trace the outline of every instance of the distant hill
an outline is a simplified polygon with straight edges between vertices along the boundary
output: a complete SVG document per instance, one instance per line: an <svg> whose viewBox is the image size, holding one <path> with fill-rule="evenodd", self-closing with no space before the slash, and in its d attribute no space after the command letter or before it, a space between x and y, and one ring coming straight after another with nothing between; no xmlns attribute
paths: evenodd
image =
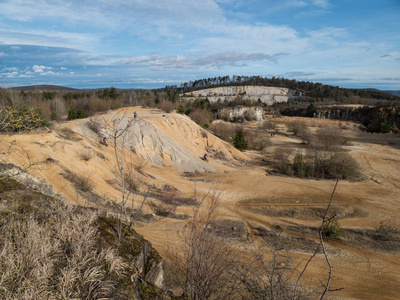
<svg viewBox="0 0 400 300"><path fill-rule="evenodd" d="M400 96L400 90L387 90L385 91L384 92L397 96Z"/></svg>
<svg viewBox="0 0 400 300"><path fill-rule="evenodd" d="M80 91L77 89L67 87L52 85L30 85L32 86L27 86L13 87L9 89L20 91L24 91L28 92L35 91L46 91L50 92L57 91L67 91L65 92Z"/></svg>
<svg viewBox="0 0 400 300"><path fill-rule="evenodd" d="M165 89L171 93L175 91L182 94L185 93L189 93L194 91L227 86L264 86L280 88L288 88L288 89L300 92L304 97L312 99L318 102L322 102L326 99L344 103L351 103L354 99L358 99L385 100L393 101L394 100L400 100L400 97L386 91L382 91L377 89L361 89L341 88L337 86L324 85L324 84L316 82L300 81L284 78L274 77L270 78L258 76L228 76L208 78L186 82L181 84L180 87L176 86L167 86Z"/></svg>
<svg viewBox="0 0 400 300"><path fill-rule="evenodd" d="M79 89L66 87L62 86L52 85L29 85L31 86L26 86L12 87L8 89L19 91L31 92L34 91L39 91L44 92L42 91L51 92L90 92L94 91L95 92L101 90L109 89L110 87L101 88L85 89ZM116 88L117 91L124 91L135 90L133 89L120 89Z"/></svg>

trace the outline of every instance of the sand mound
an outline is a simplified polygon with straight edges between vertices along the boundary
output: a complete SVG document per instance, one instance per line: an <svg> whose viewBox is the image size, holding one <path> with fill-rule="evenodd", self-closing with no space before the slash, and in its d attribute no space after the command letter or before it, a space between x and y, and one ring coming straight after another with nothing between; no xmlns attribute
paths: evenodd
<svg viewBox="0 0 400 300"><path fill-rule="evenodd" d="M212 159L213 153L217 153L219 158L227 160L239 159L244 160L250 159L247 156L203 129L186 116L175 114L164 114L153 110L150 116L147 112L142 112L140 117L136 119L132 117L133 109L125 109L117 113L107 115L106 118L98 118L106 128L102 131L104 135L112 136L112 132L116 129L129 128L124 136L125 140L125 147L144 159L153 167L172 167L181 172L206 172L215 171L217 167L214 163L207 163L199 158L207 152ZM113 126L108 126L104 124L113 124ZM121 137L119 141L121 144Z"/></svg>

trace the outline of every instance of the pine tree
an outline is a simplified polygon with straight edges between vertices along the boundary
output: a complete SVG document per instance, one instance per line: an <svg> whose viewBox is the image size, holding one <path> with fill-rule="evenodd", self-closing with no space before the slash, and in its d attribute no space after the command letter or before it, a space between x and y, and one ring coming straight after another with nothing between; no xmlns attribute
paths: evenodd
<svg viewBox="0 0 400 300"><path fill-rule="evenodd" d="M243 131L239 130L236 134L232 136L232 142L235 148L236 148L241 151L243 151L247 149L248 147L248 143L245 138Z"/></svg>

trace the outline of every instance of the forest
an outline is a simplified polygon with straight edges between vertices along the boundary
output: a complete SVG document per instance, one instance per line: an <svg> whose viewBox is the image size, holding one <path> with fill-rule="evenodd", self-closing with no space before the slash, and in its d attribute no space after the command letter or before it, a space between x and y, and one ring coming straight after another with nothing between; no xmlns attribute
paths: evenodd
<svg viewBox="0 0 400 300"><path fill-rule="evenodd" d="M4 89L0 89L0 107L1 131L17 131L47 125L49 121L70 120L89 117L101 112L131 106L155 107L168 112L175 110L179 113L187 115L204 128L208 128L217 116L219 110L229 107L247 106L261 106L265 111L272 110L276 113L287 115L312 117L314 112L328 105L355 104L367 106L382 107L394 107L396 113L400 97L381 91L373 89L348 89L316 83L274 77L270 78L257 76L238 76L234 75L195 80L183 83L179 86L167 86L163 88L146 90L140 89L117 89L113 87L104 89L82 90L51 86L34 86ZM193 101L187 100L182 94L190 91L221 86L234 86L237 85L249 85L283 87L300 91L304 96L299 100L293 103L275 103L271 106L267 106L256 99L244 99L240 94L232 101L212 103L205 97L199 97ZM387 115L386 121L379 113L372 126L371 122L364 124L370 131L386 132L399 127L399 122L393 114ZM246 120L234 119L233 122L242 122ZM11 120L17 120L17 124L12 124ZM314 105L310 111L310 104ZM331 118L331 113L327 118Z"/></svg>

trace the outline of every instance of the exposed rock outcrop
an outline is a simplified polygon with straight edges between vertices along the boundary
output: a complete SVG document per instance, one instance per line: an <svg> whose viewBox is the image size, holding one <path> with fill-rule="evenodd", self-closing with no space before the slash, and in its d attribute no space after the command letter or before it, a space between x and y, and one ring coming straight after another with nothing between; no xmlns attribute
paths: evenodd
<svg viewBox="0 0 400 300"><path fill-rule="evenodd" d="M282 113L283 115L292 116L298 116L319 118L326 119L333 119L351 121L359 122L365 125L370 132L385 132L383 126L388 123L390 127L396 126L394 127L400 128L400 107L371 107L367 106L359 107L342 107L338 106L336 107L322 107L312 111L308 109L285 109Z"/></svg>
<svg viewBox="0 0 400 300"><path fill-rule="evenodd" d="M290 102L299 98L303 95L298 91L285 88L276 87L256 86L226 86L224 87L219 87L200 90L189 92L182 95L181 96L190 100L193 100L199 97L199 96L206 97L212 102L223 101L231 101L240 96L244 100L253 100L257 101L259 100L263 103L270 105L276 102Z"/></svg>
<svg viewBox="0 0 400 300"><path fill-rule="evenodd" d="M53 190L51 185L42 182L37 178L33 176L26 171L12 164L0 164L0 178L10 178L20 183L27 189L33 190L43 194L47 196L54 197L63 200L62 196L58 194L54 194Z"/></svg>
<svg viewBox="0 0 400 300"><path fill-rule="evenodd" d="M263 117L263 109L260 107L247 107L237 106L239 107L228 108L224 108L218 111L217 117L220 119L225 119L232 120L236 118L237 119L244 119L248 121L262 121Z"/></svg>

